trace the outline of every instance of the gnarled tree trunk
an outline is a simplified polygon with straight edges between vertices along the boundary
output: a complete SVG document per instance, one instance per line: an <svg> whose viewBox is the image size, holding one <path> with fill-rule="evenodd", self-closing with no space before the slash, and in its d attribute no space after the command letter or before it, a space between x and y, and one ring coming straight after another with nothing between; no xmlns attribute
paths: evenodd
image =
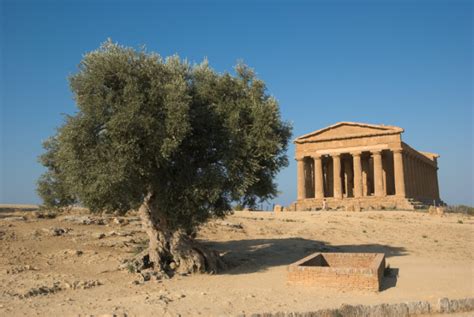
<svg viewBox="0 0 474 317"><path fill-rule="evenodd" d="M159 211L154 203L154 198L153 194L148 194L139 210L143 227L149 237L149 243L148 254L150 263L154 270L158 272L164 272L169 275L175 273L184 274L200 272L216 273L220 269L224 268L224 263L217 252L209 250L199 244L181 230L172 230L168 227L166 219Z"/></svg>

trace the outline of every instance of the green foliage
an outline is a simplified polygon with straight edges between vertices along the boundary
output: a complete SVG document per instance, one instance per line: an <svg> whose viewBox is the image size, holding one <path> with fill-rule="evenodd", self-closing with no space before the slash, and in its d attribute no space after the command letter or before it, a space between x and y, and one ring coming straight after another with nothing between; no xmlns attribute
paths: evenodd
<svg viewBox="0 0 474 317"><path fill-rule="evenodd" d="M127 211L138 207L148 193L153 193L156 198L157 209L171 228L182 228L189 231L212 216L222 216L231 209L232 201L248 206L273 197L277 194L274 178L277 172L288 163L286 155L287 146L291 133L291 126L281 119L277 101L267 94L264 82L257 78L253 70L242 64L235 66L236 75L220 74L211 69L206 61L198 65L191 65L175 56L165 59L153 53L120 46L108 41L97 50L85 55L79 66L79 71L70 78L70 84L78 109L74 116L68 116L53 139L54 146L46 145L41 161L49 170L39 181L38 190L45 201L60 204L69 202L60 197L77 197L80 202L94 211Z"/></svg>
<svg viewBox="0 0 474 317"><path fill-rule="evenodd" d="M76 202L74 195L70 193L65 182L65 175L61 173L58 160L56 156L58 151L59 146L57 138L51 138L42 143L47 153L41 155L39 160L44 166L48 168L48 171L42 175L38 181L37 192L42 199L44 204L43 208L48 209L60 209L68 206Z"/></svg>

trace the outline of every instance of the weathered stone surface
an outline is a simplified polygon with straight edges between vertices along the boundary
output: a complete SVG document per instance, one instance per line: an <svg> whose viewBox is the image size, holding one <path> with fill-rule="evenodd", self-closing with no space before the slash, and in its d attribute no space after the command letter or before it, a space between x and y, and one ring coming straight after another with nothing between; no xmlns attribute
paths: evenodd
<svg viewBox="0 0 474 317"><path fill-rule="evenodd" d="M44 228L43 231L47 232L49 235L54 236L62 236L72 230L69 228L52 227L48 229Z"/></svg>
<svg viewBox="0 0 474 317"><path fill-rule="evenodd" d="M283 206L277 204L277 205L274 206L274 210L272 211L277 212L282 212L283 210Z"/></svg>
<svg viewBox="0 0 474 317"><path fill-rule="evenodd" d="M438 311L441 313L449 313L450 311L450 302L448 298L440 298L438 301Z"/></svg>
<svg viewBox="0 0 474 317"><path fill-rule="evenodd" d="M249 316L264 317L350 317L403 317L423 315L428 315L433 312L442 313L450 313L474 311L474 298L470 298L449 300L448 298L440 298L438 302L438 310L431 309L429 302L424 301L390 304L384 303L376 305L352 305L344 304L338 309L322 309L309 312L287 312L265 313L255 313L248 315L244 314L238 315L242 317Z"/></svg>
<svg viewBox="0 0 474 317"><path fill-rule="evenodd" d="M451 313L458 312L473 311L474 309L474 298L456 299L451 300L447 298L440 298L438 301L438 311L441 313Z"/></svg>
<svg viewBox="0 0 474 317"><path fill-rule="evenodd" d="M71 215L67 215L69 216L64 216L60 218L60 220L80 224L89 225L93 224L100 225L104 225L106 224L106 220L100 217L81 216Z"/></svg>
<svg viewBox="0 0 474 317"><path fill-rule="evenodd" d="M7 221L25 221L26 219L25 217L21 216L15 216L13 217L7 217L0 219L0 220Z"/></svg>
<svg viewBox="0 0 474 317"><path fill-rule="evenodd" d="M458 311L474 311L474 298L464 298L466 299L461 299L457 300L457 305Z"/></svg>
<svg viewBox="0 0 474 317"><path fill-rule="evenodd" d="M288 266L287 278L288 284L309 285L316 285L322 287L327 287L348 290L356 290L379 291L382 280L385 267L385 258L383 253L336 253L338 252L324 253L316 252Z"/></svg>
<svg viewBox="0 0 474 317"><path fill-rule="evenodd" d="M238 223L233 223L226 221L218 221L217 224L228 227L238 229L243 229L243 228L242 224Z"/></svg>
<svg viewBox="0 0 474 317"><path fill-rule="evenodd" d="M429 314L431 311L431 306L429 302L423 301L419 301L417 302L410 302L406 303L408 310L409 315L414 315Z"/></svg>
<svg viewBox="0 0 474 317"><path fill-rule="evenodd" d="M93 236L95 237L93 238L102 239L106 237L106 234L104 233L95 233Z"/></svg>

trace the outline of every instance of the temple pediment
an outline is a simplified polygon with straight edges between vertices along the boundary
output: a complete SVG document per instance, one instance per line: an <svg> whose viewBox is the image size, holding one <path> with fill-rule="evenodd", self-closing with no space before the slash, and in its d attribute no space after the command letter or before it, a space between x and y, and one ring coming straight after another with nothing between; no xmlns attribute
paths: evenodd
<svg viewBox="0 0 474 317"><path fill-rule="evenodd" d="M340 122L330 126L296 138L294 142L299 143L314 142L332 140L365 137L394 134L399 134L404 131L402 128L394 126L378 125L350 122Z"/></svg>

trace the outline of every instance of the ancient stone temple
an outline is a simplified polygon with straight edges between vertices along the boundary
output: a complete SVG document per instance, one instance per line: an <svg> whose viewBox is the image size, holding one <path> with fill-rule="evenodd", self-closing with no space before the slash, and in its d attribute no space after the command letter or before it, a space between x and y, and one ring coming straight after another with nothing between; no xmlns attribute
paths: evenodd
<svg viewBox="0 0 474 317"><path fill-rule="evenodd" d="M295 140L297 167L297 201L288 207L289 210L343 209L350 210L373 209L412 209L424 205L443 204L440 199L437 172L437 160L440 155L418 151L402 141L401 134L405 131L400 127L347 122L341 122L299 137Z"/></svg>

